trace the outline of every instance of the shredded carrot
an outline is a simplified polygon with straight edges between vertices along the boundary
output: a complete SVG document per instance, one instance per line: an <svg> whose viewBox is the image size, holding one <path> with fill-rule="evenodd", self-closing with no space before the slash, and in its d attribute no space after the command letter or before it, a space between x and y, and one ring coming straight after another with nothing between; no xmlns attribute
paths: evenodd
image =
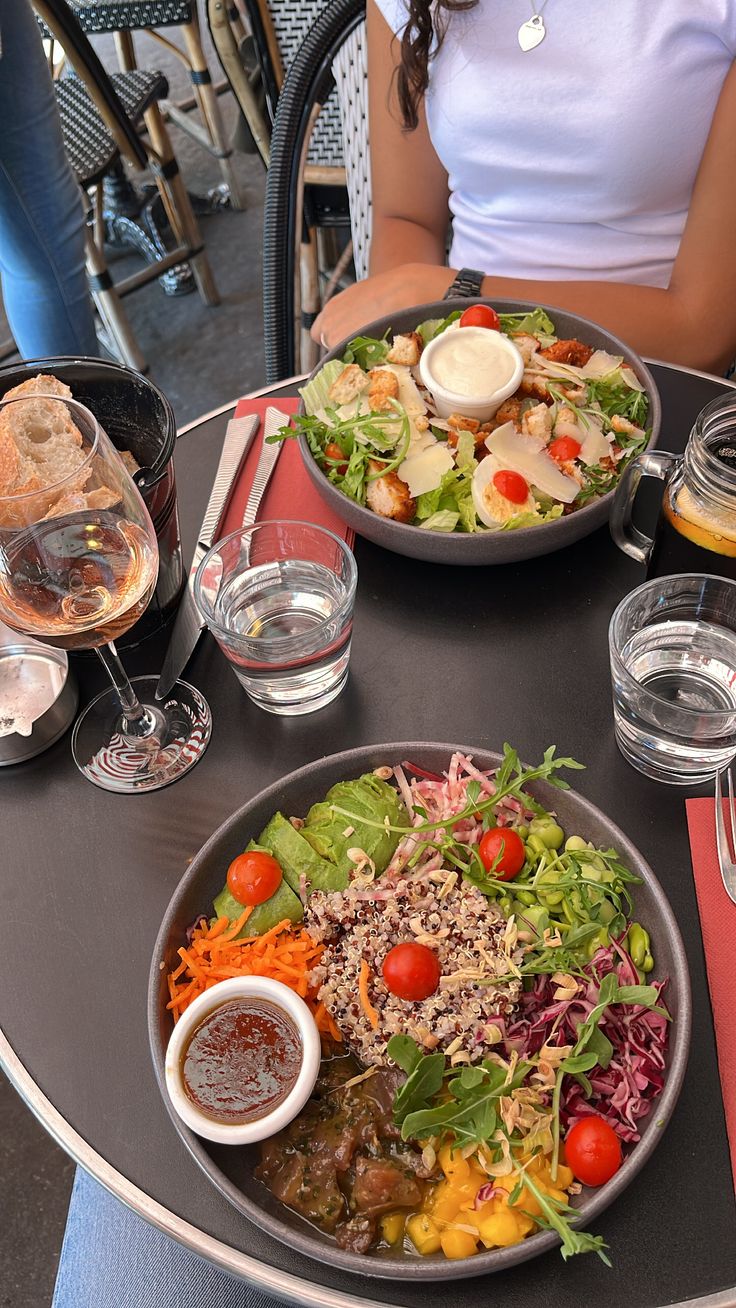
<svg viewBox="0 0 736 1308"><path fill-rule="evenodd" d="M310 973L321 957L325 948L311 937L305 928L295 926L286 918L261 936L248 936L236 939L253 910L247 907L235 922L222 917L210 924L204 919L194 928L189 946L178 949L180 963L167 976L170 999L167 1006L176 1020L195 998L220 980L242 976L266 976L281 981L304 998L313 1012L318 1029L325 1038L341 1041L340 1032L322 1003L317 1001L314 987L310 983Z"/></svg>
<svg viewBox="0 0 736 1308"><path fill-rule="evenodd" d="M362 1007L368 1019L373 1030L378 1030L379 1024L379 1017L376 1010L370 1001L368 993L368 983L371 975L369 967L365 959L361 959L361 964L359 982L359 996Z"/></svg>

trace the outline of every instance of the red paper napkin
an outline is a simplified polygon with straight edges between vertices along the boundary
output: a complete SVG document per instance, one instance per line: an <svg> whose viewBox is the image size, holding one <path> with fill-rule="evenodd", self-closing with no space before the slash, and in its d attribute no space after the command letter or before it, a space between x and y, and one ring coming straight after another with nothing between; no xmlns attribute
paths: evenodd
<svg viewBox="0 0 736 1308"><path fill-rule="evenodd" d="M330 530L352 547L355 534L323 501L305 471L296 440L287 440L275 468L258 512L258 520L306 521ZM245 398L238 401L235 416L240 417L258 413L262 423L254 439L239 477L227 512L222 532L223 536L239 528L256 470L263 443L263 422L267 408L273 406L290 415L296 412L299 402L297 397Z"/></svg>
<svg viewBox="0 0 736 1308"><path fill-rule="evenodd" d="M709 988L714 1019L719 1067L729 1141L734 1185L736 1190L736 1007L734 1000L736 933L736 908L724 889L719 868L716 845L714 800L710 798L695 798L686 800L686 808L692 861L703 939Z"/></svg>

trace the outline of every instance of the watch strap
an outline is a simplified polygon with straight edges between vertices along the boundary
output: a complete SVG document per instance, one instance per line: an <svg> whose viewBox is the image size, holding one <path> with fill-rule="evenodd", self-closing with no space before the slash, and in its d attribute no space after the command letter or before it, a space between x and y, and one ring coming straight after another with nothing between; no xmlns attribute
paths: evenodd
<svg viewBox="0 0 736 1308"><path fill-rule="evenodd" d="M460 297L467 298L476 298L482 296L482 284L485 274L478 270L463 268L458 273L443 297L444 300Z"/></svg>

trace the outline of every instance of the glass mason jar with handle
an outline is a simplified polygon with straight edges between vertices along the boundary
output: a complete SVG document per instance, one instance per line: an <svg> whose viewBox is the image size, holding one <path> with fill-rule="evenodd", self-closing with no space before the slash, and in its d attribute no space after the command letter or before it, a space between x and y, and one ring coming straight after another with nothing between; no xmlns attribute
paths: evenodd
<svg viewBox="0 0 736 1308"><path fill-rule="evenodd" d="M713 573L736 580L736 393L730 392L708 404L697 417L682 457L662 450L646 452L633 460L624 471L615 496L611 513L611 533L616 544L631 557L647 565L648 578L685 573ZM654 538L649 538L633 524L632 515L636 494L642 477L654 477L666 482Z"/></svg>

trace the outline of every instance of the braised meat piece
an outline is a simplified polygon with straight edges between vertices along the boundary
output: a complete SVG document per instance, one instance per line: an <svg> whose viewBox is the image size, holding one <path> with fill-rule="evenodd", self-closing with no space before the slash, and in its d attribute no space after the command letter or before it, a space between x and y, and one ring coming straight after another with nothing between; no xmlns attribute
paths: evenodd
<svg viewBox="0 0 736 1308"><path fill-rule="evenodd" d="M389 1159L358 1156L356 1160L355 1177L351 1197L351 1204L358 1212L374 1216L396 1208L417 1206L422 1200L422 1188L412 1170Z"/></svg>
<svg viewBox="0 0 736 1308"><path fill-rule="evenodd" d="M376 1223L373 1217L363 1214L359 1214L340 1224L335 1231L336 1242L339 1247L348 1251L362 1254L368 1252L375 1239L376 1231Z"/></svg>

